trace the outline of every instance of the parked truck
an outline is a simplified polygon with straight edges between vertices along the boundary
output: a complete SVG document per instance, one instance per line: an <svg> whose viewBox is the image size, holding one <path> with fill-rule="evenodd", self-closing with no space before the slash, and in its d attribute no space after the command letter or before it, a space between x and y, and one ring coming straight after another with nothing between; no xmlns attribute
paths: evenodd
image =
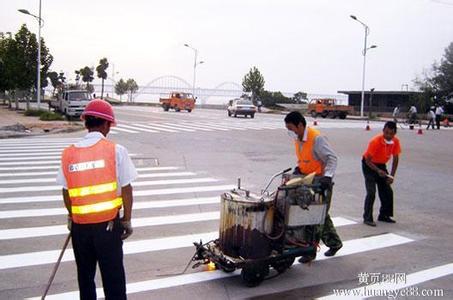
<svg viewBox="0 0 453 300"><path fill-rule="evenodd" d="M345 119L347 115L352 113L355 109L351 106L343 105L339 105L336 99L330 98L324 98L322 99L312 99L308 105L308 111L312 117L316 117L320 116L324 118L328 117L334 118L338 117L341 119Z"/></svg>
<svg viewBox="0 0 453 300"><path fill-rule="evenodd" d="M80 117L86 106L92 98L91 94L85 90L67 90L57 95L57 97L49 102L49 106L55 109L55 111L59 112L65 115L68 119Z"/></svg>
<svg viewBox="0 0 453 300"><path fill-rule="evenodd" d="M168 98L160 98L160 100L159 101L164 111L169 111L170 109L174 109L177 113L178 112L182 110L186 110L190 112L194 109L196 100L191 93L179 92L171 92Z"/></svg>

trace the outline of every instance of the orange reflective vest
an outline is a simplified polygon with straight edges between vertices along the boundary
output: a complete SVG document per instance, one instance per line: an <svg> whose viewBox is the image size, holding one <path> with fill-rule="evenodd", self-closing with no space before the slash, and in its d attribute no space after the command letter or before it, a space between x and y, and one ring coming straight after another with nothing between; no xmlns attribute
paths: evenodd
<svg viewBox="0 0 453 300"><path fill-rule="evenodd" d="M83 147L79 148L72 145L64 150L62 156L62 168L66 181L71 204L72 221L79 224L89 224L105 222L114 219L122 205L122 198L117 195L116 155L114 143L105 139L101 139L100 141L89 147Z"/></svg>
<svg viewBox="0 0 453 300"><path fill-rule="evenodd" d="M309 174L314 172L318 175L323 175L323 167L322 163L314 158L313 151L314 142L316 137L320 135L320 133L318 130L307 127L307 140L304 142L302 148L299 140L295 140L296 153L298 160L298 166L302 174Z"/></svg>

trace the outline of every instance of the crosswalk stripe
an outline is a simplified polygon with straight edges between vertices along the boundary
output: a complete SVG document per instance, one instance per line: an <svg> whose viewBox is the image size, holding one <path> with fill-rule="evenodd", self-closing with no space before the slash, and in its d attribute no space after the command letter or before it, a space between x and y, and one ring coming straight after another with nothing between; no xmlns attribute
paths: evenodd
<svg viewBox="0 0 453 300"><path fill-rule="evenodd" d="M207 131L214 131L211 129L205 128L195 125L191 125L179 122L179 123L174 124L179 128L184 128L196 130ZM170 124L168 123L163 123L166 124Z"/></svg>
<svg viewBox="0 0 453 300"><path fill-rule="evenodd" d="M129 295L141 292L149 292L155 290L180 286L236 276L240 275L240 270L230 273L228 273L218 270L216 271L201 272L167 277L165 278L148 280L127 284L127 292ZM376 236L345 241L342 249L336 256L330 257L321 256L319 259L335 259L340 256L358 254L365 252L382 249L395 246L403 245L414 241L414 240L395 234L389 233ZM71 291L47 296L47 299L78 299L79 295L79 291ZM102 288L96 290L98 297L104 297ZM208 233L203 241L207 241L213 238ZM295 263L294 268L302 268L303 266ZM322 252L328 249L324 246L322 246L320 251ZM59 253L54 254L55 260ZM197 237L195 241L200 239L202 237ZM217 231L213 234L216 238ZM40 299L38 298L30 298L33 299Z"/></svg>
<svg viewBox="0 0 453 300"><path fill-rule="evenodd" d="M0 151L0 157L18 157L34 155L60 155L61 153L61 151L57 151L49 152L45 151L41 152L20 153L15 153L16 151L10 151L7 153L1 153ZM15 152L13 153L11 152Z"/></svg>
<svg viewBox="0 0 453 300"><path fill-rule="evenodd" d="M202 213L162 216L142 218L134 218L132 222L134 228L153 226L198 222L214 220L218 220L220 216L219 211L215 211L211 212L206 212ZM57 225L55 226L32 227L16 229L10 229L0 230L0 240L5 240L40 237L60 235L69 233L66 225Z"/></svg>
<svg viewBox="0 0 453 300"><path fill-rule="evenodd" d="M341 296L339 295L332 295L321 297L315 299L322 300L347 299L366 299L382 295L385 290L388 295L394 295L394 297L387 297L390 298L397 299L398 295L397 291L408 287L416 285L453 274L453 263L443 265L408 274L403 282L397 283L393 282L389 283L383 283L381 282L364 286L362 287L348 290L348 295ZM411 296L406 294L400 296L404 297ZM415 297L418 295L411 295Z"/></svg>
<svg viewBox="0 0 453 300"><path fill-rule="evenodd" d="M232 189L236 187L235 185L215 185L213 186L199 186L179 188L166 188L162 189L142 190L138 190L133 192L134 198L137 197L164 195L180 194L191 193L212 192L217 191L227 191ZM4 197L0 198L0 204L15 203L25 203L48 202L63 201L61 195L47 195L45 196L39 196L17 197Z"/></svg>
<svg viewBox="0 0 453 300"><path fill-rule="evenodd" d="M219 180L212 178L206 178L185 179L165 180L143 181L137 181L132 183L133 187L145 186L166 185L184 184L203 183L217 182ZM18 187L20 188L14 187L0 188L0 193L31 192L44 191L55 191L63 189L58 185L53 185L51 186L34 186Z"/></svg>
<svg viewBox="0 0 453 300"><path fill-rule="evenodd" d="M112 129L115 131L120 131L130 133L138 133L137 131L126 129L121 127L123 126L120 124L119 124Z"/></svg>
<svg viewBox="0 0 453 300"><path fill-rule="evenodd" d="M218 230L214 232L204 233L162 238L126 242L123 247L125 255L171 249L187 247L192 246L194 241L204 240L205 242L217 238L218 234ZM52 257L60 250L47 250L27 253L4 255L0 256L0 269L5 269L19 267L23 267L46 264L53 262ZM67 233L67 228L63 225L58 226L49 226L49 231L60 232L58 233L54 233L51 235L55 235ZM156 223L157 226L159 222L165 222L165 219L157 219L158 217L144 219L141 224L151 224ZM70 255L66 252L62 261L70 261L74 260L72 253ZM212 219L215 215L218 220L219 212L210 212L209 215ZM29 231L35 231L36 234L43 232L42 229L37 230L33 229ZM194 219L193 213L192 215L185 217L188 219ZM170 218L176 223L178 218ZM35 258L32 262L29 258L34 256ZM340 223L340 225L334 224L338 227L342 226ZM39 260L35 259L37 257L41 258ZM133 225L136 226L134 221L133 219ZM154 226L152 225L142 225L145 226Z"/></svg>
<svg viewBox="0 0 453 300"><path fill-rule="evenodd" d="M68 144L57 145L39 146L30 145L26 146L0 146L0 150L6 150L10 151L23 150L21 149L28 150L32 149L35 151L38 149L63 149L69 145L71 145L71 143L66 143Z"/></svg>
<svg viewBox="0 0 453 300"><path fill-rule="evenodd" d="M0 157L0 162L11 161L18 161L33 160L52 159L58 159L62 156L60 155L55 155L51 156L39 156L21 157Z"/></svg>
<svg viewBox="0 0 453 300"><path fill-rule="evenodd" d="M198 122L196 123L186 122L182 122L182 124L192 126L198 129L199 128L204 128L213 130L228 131L230 130L228 129L216 126L212 124L213 125L206 125Z"/></svg>
<svg viewBox="0 0 453 300"><path fill-rule="evenodd" d="M160 131L167 132L173 132L171 133L177 132L177 131L169 129L163 128L159 128L155 126L151 126L142 124L134 124L134 126L143 128L150 129L156 132Z"/></svg>
<svg viewBox="0 0 453 300"><path fill-rule="evenodd" d="M53 175L57 175L57 171L49 171L47 172L30 172L10 173L12 172L6 173L0 173L0 177L13 177L30 176L34 176ZM177 170L180 168L178 167L150 167L146 168L137 168L135 169L139 172L144 171L162 171ZM12 171L10 170L12 169L8 168L5 170ZM57 166L53 168L57 169L59 167Z"/></svg>
<svg viewBox="0 0 453 300"><path fill-rule="evenodd" d="M34 161L28 162L30 161L24 162L26 161L12 162L0 162L0 166L7 166L22 165L26 164L27 165L45 165L56 164L60 164L60 161L58 160L51 160L47 161Z"/></svg>
<svg viewBox="0 0 453 300"><path fill-rule="evenodd" d="M248 129L242 127L231 125L233 124L229 124L227 125L224 123L215 122L215 126L218 127L227 128L225 129L242 130L246 130ZM201 122L201 124L208 125L209 125L209 124L205 122Z"/></svg>
<svg viewBox="0 0 453 300"><path fill-rule="evenodd" d="M25 167L10 167L4 168L0 167L0 171L11 171L30 170L36 170L55 169L59 169L59 165L52 165L50 166L41 166L33 167L29 166ZM164 170L175 170L179 168L175 167L156 167L157 169ZM154 168L152 167L148 168L136 168L137 171L146 171ZM1 174L0 172L0 176L2 176Z"/></svg>
<svg viewBox="0 0 453 300"><path fill-rule="evenodd" d="M147 125L153 126L158 128L162 128L169 129L176 132L181 131L190 132L194 132L196 131L192 129L180 128L175 127L173 123L170 127L170 125L165 125L161 123L155 124L157 123L147 123Z"/></svg>
<svg viewBox="0 0 453 300"><path fill-rule="evenodd" d="M61 153L61 151L65 148L63 145L62 147L53 149L42 149L44 150L29 149L11 150L0 150L0 153L5 154L9 154L14 153L26 155L34 155L45 154L49 151L57 152Z"/></svg>
<svg viewBox="0 0 453 300"><path fill-rule="evenodd" d="M135 201L134 200L133 209L134 210L157 208L163 208L174 207L191 206L207 204L213 204L220 203L220 197L202 197L200 198L189 198L173 200ZM47 216L66 215L68 214L66 208L61 207L59 208L29 209L13 210L4 211L0 211L0 219L18 218Z"/></svg>
<svg viewBox="0 0 453 300"><path fill-rule="evenodd" d="M17 184L22 183L20 184L29 183L40 183L51 182L55 183L56 179L55 177L50 177L52 178L40 178L24 179L4 180L0 180L0 184ZM139 173L138 178L148 178L169 177L176 177L191 176L196 175L196 173L190 172L168 172L166 173L158 173L144 174L140 174Z"/></svg>
<svg viewBox="0 0 453 300"><path fill-rule="evenodd" d="M136 124L131 124L134 126L129 125L121 124L121 127L124 128L130 129L134 131L143 131L152 133L156 133L159 131L148 129L140 128L136 126L134 125Z"/></svg>

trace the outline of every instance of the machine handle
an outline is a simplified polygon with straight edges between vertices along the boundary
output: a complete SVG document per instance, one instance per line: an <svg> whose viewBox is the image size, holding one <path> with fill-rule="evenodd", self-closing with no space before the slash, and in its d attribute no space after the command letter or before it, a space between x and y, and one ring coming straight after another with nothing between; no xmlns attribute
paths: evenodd
<svg viewBox="0 0 453 300"><path fill-rule="evenodd" d="M262 191L261 195L264 195L267 190L275 178L283 174L292 170L292 168L288 168L284 170L273 175L269 181L267 185ZM263 201L263 198L262 199Z"/></svg>

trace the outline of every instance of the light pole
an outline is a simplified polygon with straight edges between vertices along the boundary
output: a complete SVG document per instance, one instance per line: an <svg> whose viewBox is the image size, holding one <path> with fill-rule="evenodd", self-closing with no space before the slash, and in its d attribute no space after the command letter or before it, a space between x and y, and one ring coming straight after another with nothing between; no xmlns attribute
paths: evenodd
<svg viewBox="0 0 453 300"><path fill-rule="evenodd" d="M369 49L375 48L378 46L374 45L373 45L367 48L367 37L369 33L369 28L366 24L359 20L358 20L356 16L352 15L350 17L364 26L365 33L364 36L364 47L362 52L363 56L363 64L362 81L361 102L361 106L360 115L363 119L364 102L365 94L364 92L365 88L365 80L366 60L366 54Z"/></svg>
<svg viewBox="0 0 453 300"><path fill-rule="evenodd" d="M41 66L41 29L43 25L43 21L41 17L41 0L39 0L39 15L37 16L24 9L19 9L18 11L25 14L29 15L37 19L39 27L38 32L38 47L37 66L37 106L38 110L40 109L41 95L41 76L40 72Z"/></svg>
<svg viewBox="0 0 453 300"><path fill-rule="evenodd" d="M194 48L187 44L184 44L184 46L189 48L193 50L194 52L194 63L193 80L193 97L195 100L195 93L196 75L196 69L197 65L203 64L205 62L203 61L197 61L198 54L198 50L195 48Z"/></svg>

